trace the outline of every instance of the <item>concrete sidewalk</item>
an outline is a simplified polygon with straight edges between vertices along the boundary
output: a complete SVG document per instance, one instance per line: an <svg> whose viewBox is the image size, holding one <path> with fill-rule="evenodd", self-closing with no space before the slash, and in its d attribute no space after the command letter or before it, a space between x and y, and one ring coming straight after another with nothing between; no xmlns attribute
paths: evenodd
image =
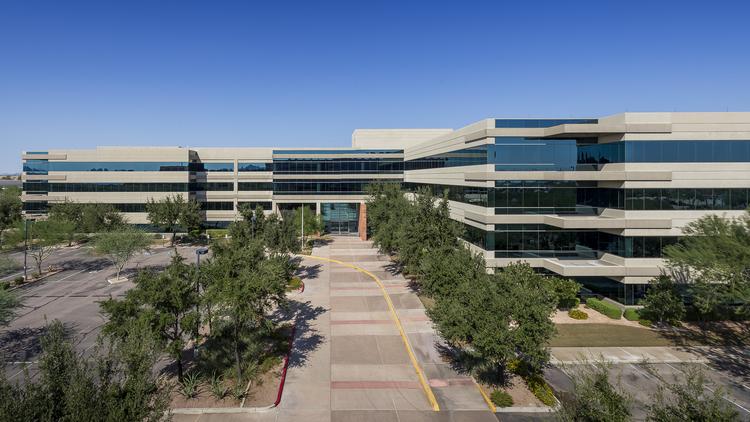
<svg viewBox="0 0 750 422"><path fill-rule="evenodd" d="M639 363L645 361L652 363L706 363L705 358L685 347L674 347L661 346L657 347L554 347L550 349L552 357L551 364L572 364L605 360L610 363Z"/></svg>

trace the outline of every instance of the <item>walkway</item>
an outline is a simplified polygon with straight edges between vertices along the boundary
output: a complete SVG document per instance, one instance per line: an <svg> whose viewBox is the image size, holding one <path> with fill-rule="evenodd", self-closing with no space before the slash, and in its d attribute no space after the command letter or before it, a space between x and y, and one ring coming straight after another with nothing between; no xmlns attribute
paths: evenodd
<svg viewBox="0 0 750 422"><path fill-rule="evenodd" d="M295 342L295 350L301 351L292 361L283 398L278 410L278 420L352 420L395 421L418 420L495 420L471 378L456 373L441 358L436 346L438 339L419 299L408 287L405 278L388 271L390 261L378 254L371 244L354 237L336 237L331 244L314 249L313 255L324 259L307 258L303 261L306 289L297 299L315 318L308 321ZM325 260L326 258L347 263L368 271L380 280L388 293L419 365L442 412L433 412L433 407L423 387L379 286L372 278L354 268Z"/></svg>
<svg viewBox="0 0 750 422"><path fill-rule="evenodd" d="M282 399L278 408L266 412L231 415L213 414L176 417L178 421L342 421L496 421L471 378L457 373L442 359L438 350L439 338L432 326L418 297L408 288L407 281L400 275L389 271L390 262L368 243L355 237L334 237L333 243L313 249L313 257L304 257L301 268L305 287L304 293L292 295L292 312L296 313L297 331ZM379 279L387 292L413 352L416 366L409 354L378 283L357 268L368 271ZM435 412L415 367L420 368L440 410Z"/></svg>

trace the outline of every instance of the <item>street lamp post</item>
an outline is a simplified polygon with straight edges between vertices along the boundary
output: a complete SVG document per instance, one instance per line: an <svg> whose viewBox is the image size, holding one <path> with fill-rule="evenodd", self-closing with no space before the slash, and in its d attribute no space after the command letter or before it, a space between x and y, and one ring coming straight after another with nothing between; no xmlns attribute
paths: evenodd
<svg viewBox="0 0 750 422"><path fill-rule="evenodd" d="M28 281L27 272L27 263L28 241L28 236L29 220L25 218L24 223L24 258L24 281Z"/></svg>
<svg viewBox="0 0 750 422"><path fill-rule="evenodd" d="M199 305L198 300L200 296L199 272L198 272L200 265L200 259L201 255L207 254L209 250L205 246L200 248L196 249L196 278L195 276L196 291L197 295L195 308L197 321L196 322L195 335L193 353L194 358L197 358L198 354L199 326L200 324L199 311Z"/></svg>

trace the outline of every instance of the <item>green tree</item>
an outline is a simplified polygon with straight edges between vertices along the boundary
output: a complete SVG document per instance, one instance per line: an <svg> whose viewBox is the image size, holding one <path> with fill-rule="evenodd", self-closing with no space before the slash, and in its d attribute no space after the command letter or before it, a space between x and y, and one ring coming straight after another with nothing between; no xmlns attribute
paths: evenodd
<svg viewBox="0 0 750 422"><path fill-rule="evenodd" d="M420 189L417 193L413 202L413 211L408 214L403 229L399 234L397 242L398 258L408 273L419 275L420 264L424 256L430 251L446 248L456 247L458 243L458 238L462 232L461 228L450 216L448 201L445 197L436 204L436 200L428 189Z"/></svg>
<svg viewBox="0 0 750 422"><path fill-rule="evenodd" d="M180 225L187 230L192 231L200 227L202 219L200 212L200 206L194 199L187 200L180 194L172 196L168 196L158 202L152 198L148 200L146 207L148 214L148 220L154 225L172 234L171 241L171 245L174 245L176 230Z"/></svg>
<svg viewBox="0 0 750 422"><path fill-rule="evenodd" d="M280 219L275 215L271 215L265 219L263 226L263 231L262 240L265 245L272 255L284 255L292 253L296 253L300 251L299 232L296 231L296 227L292 219Z"/></svg>
<svg viewBox="0 0 750 422"><path fill-rule="evenodd" d="M368 198L366 203L367 209L367 223L372 235L373 242L379 249L381 253L390 255L396 253L398 248L398 242L406 228L407 221L411 220L411 214L415 211L409 200L404 195L398 184L388 183L376 183L367 186Z"/></svg>
<svg viewBox="0 0 750 422"><path fill-rule="evenodd" d="M667 322L673 324L677 323L685 316L685 308L682 298L677 291L677 287L670 277L663 275L655 279L642 302L644 307L640 314L651 320L661 322Z"/></svg>
<svg viewBox="0 0 750 422"><path fill-rule="evenodd" d="M647 367L650 373L661 381L652 403L648 405L648 415L647 420L653 422L671 422L690 421L721 422L740 421L739 415L731 405L724 399L724 392L721 388L714 390L707 389L705 374L696 366L685 366L684 373L684 380L667 380L651 367Z"/></svg>
<svg viewBox="0 0 750 422"><path fill-rule="evenodd" d="M575 307L578 303L578 299L577 297L580 291L581 284L571 279L550 276L546 278L550 285L551 289L554 291L557 299L557 307L561 309L570 309Z"/></svg>
<svg viewBox="0 0 750 422"><path fill-rule="evenodd" d="M294 222L294 227L297 233L301 233L304 222L304 235L308 236L313 234L323 232L324 227L321 215L316 215L315 210L309 206L305 205L295 209L291 215Z"/></svg>
<svg viewBox="0 0 750 422"><path fill-rule="evenodd" d="M61 203L51 205L49 213L50 219L54 219L59 221L72 223L72 226L67 233L69 245L73 241L76 233L95 233L115 230L125 225L125 220L121 213L111 204L103 203L82 203L68 201Z"/></svg>
<svg viewBox="0 0 750 422"><path fill-rule="evenodd" d="M420 272L423 276L420 281L421 289L427 294L434 297L445 297L453 295L456 288L462 280L476 280L486 275L486 264L482 255L473 252L460 244L459 246L440 249L425 255L421 262Z"/></svg>
<svg viewBox="0 0 750 422"><path fill-rule="evenodd" d="M21 219L22 203L20 196L22 191L17 187L11 187L13 186L0 189L0 235L7 229L11 228Z"/></svg>
<svg viewBox="0 0 750 422"><path fill-rule="evenodd" d="M238 209L243 218L242 220L233 222L229 227L229 233L232 238L238 240L241 245L256 237L263 237L265 226L266 218L262 207L259 204L255 209L251 208L249 204L244 204Z"/></svg>
<svg viewBox="0 0 750 422"><path fill-rule="evenodd" d="M214 256L201 267L212 280L207 293L215 307L219 317L216 321L229 325L232 336L237 382L243 380L243 364L241 358L243 346L242 335L245 330L268 330L274 325L267 315L273 308L285 305L285 289L289 280L285 256L270 257L266 254L263 243L259 238L242 245L235 244L234 239L228 244L215 248Z"/></svg>
<svg viewBox="0 0 750 422"><path fill-rule="evenodd" d="M707 315L730 309L743 317L750 317L750 216L747 212L741 218L729 219L714 215L706 216L686 226L683 230L685 236L680 239L678 243L664 248L664 255L677 281L687 283L689 287L688 293L694 297L698 312Z"/></svg>
<svg viewBox="0 0 750 422"><path fill-rule="evenodd" d="M59 321L54 321L47 328L47 333L41 338L42 352L39 361L39 373L33 378L28 376L23 382L13 385L4 377L4 371L0 371L0 420L37 421L115 421L124 420L157 421L168 420L169 391L154 376L152 368L156 361L153 343L147 335L143 335L143 327L134 326L126 344L115 340L106 351L99 347L91 358L86 358L76 353L67 337L66 330Z"/></svg>
<svg viewBox="0 0 750 422"><path fill-rule="evenodd" d="M577 365L571 378L573 385L572 394L561 401L561 407L558 413L559 419L566 422L623 422L630 421L632 417L630 408L632 403L631 397L621 391L617 385L613 385L609 376L610 365L603 362L596 362L591 365Z"/></svg>
<svg viewBox="0 0 750 422"><path fill-rule="evenodd" d="M138 253L148 248L151 243L150 237L144 232L135 228L129 227L124 227L116 231L105 232L98 235L95 240L94 250L98 253L106 256L116 269L115 279L120 279L120 274L125 265Z"/></svg>
<svg viewBox="0 0 750 422"><path fill-rule="evenodd" d="M183 378L183 366L182 355L187 339L195 333L198 316L195 311L198 300L194 267L187 265L179 254L175 253L169 265L160 274L149 270L141 271L135 279L135 287L127 292L125 298L120 300L111 298L101 303L102 312L109 317L103 329L106 334L122 337L135 322L142 319L147 321L154 335L163 344L167 353L176 363L179 380Z"/></svg>
<svg viewBox="0 0 750 422"><path fill-rule="evenodd" d="M29 254L35 262L38 274L42 275L42 269L44 261L50 257L59 244L65 241L68 223L51 219L46 220L40 220L28 223L28 236ZM23 243L26 232L25 221L19 222L14 230L10 232L8 237L13 244Z"/></svg>
<svg viewBox="0 0 750 422"><path fill-rule="evenodd" d="M514 352L520 360L524 362L532 372L539 372L549 361L549 342L556 332L551 317L558 302L558 298L546 277L534 271L528 263L513 263L501 269L494 277L494 281L500 288L500 295L507 299L508 308L504 311L509 313L513 321L511 329Z"/></svg>

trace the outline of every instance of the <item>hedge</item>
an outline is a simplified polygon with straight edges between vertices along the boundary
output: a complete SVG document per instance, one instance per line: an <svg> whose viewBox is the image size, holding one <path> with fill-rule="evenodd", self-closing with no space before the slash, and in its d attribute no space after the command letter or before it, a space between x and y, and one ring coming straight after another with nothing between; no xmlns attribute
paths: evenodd
<svg viewBox="0 0 750 422"><path fill-rule="evenodd" d="M588 319L588 314L583 311L576 309L571 309L568 313L569 316L574 319L579 320L584 320Z"/></svg>
<svg viewBox="0 0 750 422"><path fill-rule="evenodd" d="M607 316L612 319L621 319L622 315L622 310L617 306L603 301L595 298L589 298L586 302L587 307L588 307Z"/></svg>
<svg viewBox="0 0 750 422"><path fill-rule="evenodd" d="M501 407L511 407L514 403L512 397L507 392L500 390L494 390L490 395L491 400L496 406Z"/></svg>
<svg viewBox="0 0 750 422"><path fill-rule="evenodd" d="M650 328L652 325L652 321L651 321L647 319L642 319L638 320L638 323L643 326L648 327Z"/></svg>
<svg viewBox="0 0 750 422"><path fill-rule="evenodd" d="M638 321L640 318L639 311L635 309L629 308L625 310L623 315L625 319L629 320L630 321Z"/></svg>

